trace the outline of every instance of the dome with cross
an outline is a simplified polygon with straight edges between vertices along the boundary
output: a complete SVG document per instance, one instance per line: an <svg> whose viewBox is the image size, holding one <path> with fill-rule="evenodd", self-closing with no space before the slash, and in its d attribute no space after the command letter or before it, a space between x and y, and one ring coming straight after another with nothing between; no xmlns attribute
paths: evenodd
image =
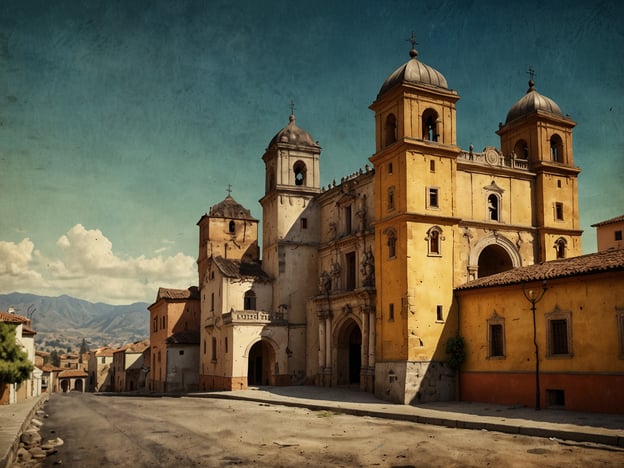
<svg viewBox="0 0 624 468"><path fill-rule="evenodd" d="M438 88L448 89L448 85L445 77L440 72L418 60L418 53L415 47L416 43L413 34L411 40L412 48L409 54L411 59L393 72L384 82L378 94L380 96L397 85L401 83L430 86Z"/></svg>

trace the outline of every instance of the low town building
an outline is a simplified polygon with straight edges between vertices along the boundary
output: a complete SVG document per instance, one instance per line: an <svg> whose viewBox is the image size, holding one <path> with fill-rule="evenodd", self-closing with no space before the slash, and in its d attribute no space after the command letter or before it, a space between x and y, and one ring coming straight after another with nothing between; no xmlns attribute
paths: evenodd
<svg viewBox="0 0 624 468"><path fill-rule="evenodd" d="M109 347L101 347L89 352L87 371L89 376L89 391L94 392L108 392L113 390L112 369L113 357L114 349Z"/></svg>
<svg viewBox="0 0 624 468"><path fill-rule="evenodd" d="M16 313L11 307L7 312L0 311L0 321L14 325L16 328L16 339L17 343L27 355L28 359L34 366L29 378L18 384L0 384L0 404L10 404L19 403L29 399L37 397L41 394L41 387L42 371L35 366L35 340L36 331L31 328L31 320Z"/></svg>
<svg viewBox="0 0 624 468"><path fill-rule="evenodd" d="M623 236L624 230L624 214L616 217L591 225L596 228L597 246L598 251L606 250L611 248L618 249L624 248L624 240Z"/></svg>
<svg viewBox="0 0 624 468"><path fill-rule="evenodd" d="M459 334L465 341L466 358L460 373L460 400L544 408L561 408L577 411L624 413L624 401L621 397L621 390L624 386L624 249L610 249L600 252L571 258L555 260L513 269L466 283L456 289L460 325Z"/></svg>
<svg viewBox="0 0 624 468"><path fill-rule="evenodd" d="M170 391L170 387L178 389L180 380L180 349L173 338L177 333L193 332L197 333L199 329L200 314L199 309L199 293L197 287L190 287L186 289L159 288L155 302L148 307L150 314L150 339L149 337L151 361L147 378L147 387L149 391L160 392ZM194 377L185 377L187 382L197 381L198 368L194 368ZM189 346L199 347L199 344L185 343Z"/></svg>
<svg viewBox="0 0 624 468"><path fill-rule="evenodd" d="M144 367L143 356L145 349L149 347L149 340L144 340L123 346L113 352L112 375L113 387L113 391L118 392L137 391L139 384L139 373Z"/></svg>

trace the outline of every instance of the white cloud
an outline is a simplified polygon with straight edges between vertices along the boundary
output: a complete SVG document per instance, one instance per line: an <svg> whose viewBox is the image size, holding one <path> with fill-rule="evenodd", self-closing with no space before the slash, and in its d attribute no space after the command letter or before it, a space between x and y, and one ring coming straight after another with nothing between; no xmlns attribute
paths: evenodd
<svg viewBox="0 0 624 468"><path fill-rule="evenodd" d="M0 292L5 293L16 291L45 295L58 295L65 294L96 302L122 304L140 301L153 302L159 287L185 288L197 282L195 259L181 253L170 256L159 255L149 258L145 256L122 258L114 253L112 242L98 229L87 229L78 223L58 239L56 245L58 249L49 257L44 256L34 248L34 243L27 238L18 243L0 241Z"/></svg>

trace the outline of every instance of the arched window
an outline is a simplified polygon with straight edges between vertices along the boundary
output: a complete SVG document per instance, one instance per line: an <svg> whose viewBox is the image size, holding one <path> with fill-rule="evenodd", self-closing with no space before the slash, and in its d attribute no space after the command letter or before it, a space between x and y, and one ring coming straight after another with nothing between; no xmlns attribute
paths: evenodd
<svg viewBox="0 0 624 468"><path fill-rule="evenodd" d="M432 109L427 109L422 116L422 139L432 141L438 141L439 137L439 122L438 115L436 111Z"/></svg>
<svg viewBox="0 0 624 468"><path fill-rule="evenodd" d="M564 238L561 238L557 239L554 245L556 252L556 258L559 259L566 258L567 243L565 239Z"/></svg>
<svg viewBox="0 0 624 468"><path fill-rule="evenodd" d="M438 226L434 226L428 230L426 239L428 243L428 256L441 256L441 242L443 239L442 234L442 230Z"/></svg>
<svg viewBox="0 0 624 468"><path fill-rule="evenodd" d="M528 159L529 153L528 146L525 140L518 140L515 145L514 148L514 152L517 158L524 159Z"/></svg>
<svg viewBox="0 0 624 468"><path fill-rule="evenodd" d="M229 233L231 234L235 233L236 229L236 226L235 221L231 220L229 223Z"/></svg>
<svg viewBox="0 0 624 468"><path fill-rule="evenodd" d="M551 160L555 162L563 162L563 143L560 136L554 133L550 140L550 146Z"/></svg>
<svg viewBox="0 0 624 468"><path fill-rule="evenodd" d="M387 238L388 254L388 258L396 258L396 247L397 239L396 232L392 229L387 229L385 232Z"/></svg>
<svg viewBox="0 0 624 468"><path fill-rule="evenodd" d="M487 199L488 209L488 216L489 220L494 221L500 221L499 214L499 197L495 194L490 194Z"/></svg>
<svg viewBox="0 0 624 468"><path fill-rule="evenodd" d="M306 172L307 172L305 163L301 161L297 161L293 166L294 178L295 185L302 186L306 185Z"/></svg>
<svg viewBox="0 0 624 468"><path fill-rule="evenodd" d="M244 310L256 310L256 295L254 291L253 290L249 290L245 292L244 299Z"/></svg>
<svg viewBox="0 0 624 468"><path fill-rule="evenodd" d="M394 114L389 114L386 119L384 133L385 143L384 141L384 146L388 146L396 141L397 137L397 125L396 118Z"/></svg>

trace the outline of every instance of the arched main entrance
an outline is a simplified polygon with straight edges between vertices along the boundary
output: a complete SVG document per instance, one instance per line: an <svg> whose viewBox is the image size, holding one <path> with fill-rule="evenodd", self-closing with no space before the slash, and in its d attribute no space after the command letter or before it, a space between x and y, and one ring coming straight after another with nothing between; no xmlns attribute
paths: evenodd
<svg viewBox="0 0 624 468"><path fill-rule="evenodd" d="M513 268L512 260L506 250L498 244L492 244L484 248L481 252L478 259L478 277L480 278L502 272Z"/></svg>
<svg viewBox="0 0 624 468"><path fill-rule="evenodd" d="M359 326L354 320L350 319L343 324L337 337L337 385L359 384L360 380L362 343L362 334Z"/></svg>
<svg viewBox="0 0 624 468"><path fill-rule="evenodd" d="M61 388L62 392L67 392L69 389L69 384L70 384L69 380L62 380L61 383Z"/></svg>
<svg viewBox="0 0 624 468"><path fill-rule="evenodd" d="M82 379L76 379L74 383L74 390L81 392L83 391L83 383Z"/></svg>
<svg viewBox="0 0 624 468"><path fill-rule="evenodd" d="M265 341L261 340L253 345L249 351L248 362L248 386L271 385L275 385L275 375L274 371L275 363L275 354L271 345Z"/></svg>

